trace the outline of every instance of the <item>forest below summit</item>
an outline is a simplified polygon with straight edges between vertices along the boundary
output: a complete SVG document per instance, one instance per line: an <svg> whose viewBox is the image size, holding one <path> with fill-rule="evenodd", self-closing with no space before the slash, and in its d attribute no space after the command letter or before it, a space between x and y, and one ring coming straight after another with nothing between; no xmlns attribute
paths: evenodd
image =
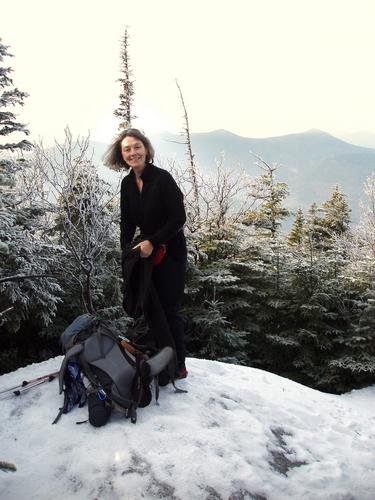
<svg viewBox="0 0 375 500"><path fill-rule="evenodd" d="M177 167L173 159L160 166L170 170L184 193L188 220L186 224L189 258L183 310L188 356L256 367L281 375L321 390L338 393L372 384L375 380L375 174L370 174L365 181L358 224L351 225L351 211L344 192L333 182L331 192L325 201L312 202L308 209L294 208L293 214L285 203L291 187L279 180L277 166L255 151L253 157L258 170L256 175L227 169L220 161L209 174L194 164L194 156L187 157L185 165ZM64 328L80 313L93 312L116 323L126 335L131 322L122 309L119 233L119 188L103 180L90 156L88 138L73 138L67 128L65 141L51 150L17 137L30 133L11 110L14 105L23 105L27 95L14 87L9 68L2 63L10 54L0 40L0 134L3 140L0 144L0 342L0 374L60 354L59 337ZM280 231L283 221L290 216L293 220L289 233Z"/></svg>

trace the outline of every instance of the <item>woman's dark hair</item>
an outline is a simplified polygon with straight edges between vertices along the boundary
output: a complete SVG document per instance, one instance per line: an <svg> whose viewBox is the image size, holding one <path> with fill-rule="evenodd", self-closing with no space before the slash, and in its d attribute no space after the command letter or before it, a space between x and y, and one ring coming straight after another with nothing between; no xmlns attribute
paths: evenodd
<svg viewBox="0 0 375 500"><path fill-rule="evenodd" d="M155 153L154 149L150 141L140 130L133 128L128 128L123 131L116 137L111 145L107 150L103 158L103 163L108 167L114 170L119 170L124 168L129 170L129 167L122 157L121 144L122 140L126 137L132 137L142 142L147 151L146 160L147 163L152 163Z"/></svg>

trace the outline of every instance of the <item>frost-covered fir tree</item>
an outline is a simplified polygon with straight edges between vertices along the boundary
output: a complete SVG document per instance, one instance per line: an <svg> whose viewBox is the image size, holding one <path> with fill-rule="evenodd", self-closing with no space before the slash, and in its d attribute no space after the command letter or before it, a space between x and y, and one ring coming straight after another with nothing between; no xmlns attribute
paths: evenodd
<svg viewBox="0 0 375 500"><path fill-rule="evenodd" d="M306 222L304 227L305 239L305 243L309 250L311 254L312 254L319 250L324 248L324 243L326 236L326 231L324 227L323 227L321 210L314 201L309 208L307 213Z"/></svg>
<svg viewBox="0 0 375 500"><path fill-rule="evenodd" d="M305 220L303 211L300 207L295 214L295 219L292 226L289 234L287 238L289 245L293 245L302 246L304 239L304 226Z"/></svg>
<svg viewBox="0 0 375 500"><path fill-rule="evenodd" d="M278 230L281 222L288 212L282 205L287 192L286 186L275 181L273 167L262 164L265 172L261 177L252 181L246 178L237 179L232 175L219 175L207 190L204 185L200 190L204 223L200 229L194 233L193 238L198 254L203 253L206 258L198 261L198 271L192 286L193 294L189 293L188 304L193 300L191 315L192 319L192 337L195 330L194 317L203 318L202 304L208 304L214 296L220 304L220 311L228 323L226 331L237 332L242 339L241 349L232 350L234 344L228 340L227 347L229 353L240 362L244 362L259 366L265 360L266 334L273 323L278 324L281 318L283 259L281 244L277 237ZM245 203L239 203L235 196L247 190L249 195L245 197ZM217 332L222 331L222 324L217 324ZM211 319L221 317L216 314ZM243 337L240 332L247 333Z"/></svg>
<svg viewBox="0 0 375 500"><path fill-rule="evenodd" d="M243 218L243 223L247 225L256 227L264 233L275 237L282 222L289 214L289 210L282 205L289 193L288 187L285 183L276 181L275 174L277 167L269 165L265 160L256 155L257 160L256 165L263 170L264 173L252 183L249 187L248 197L256 199L255 207L249 210Z"/></svg>
<svg viewBox="0 0 375 500"><path fill-rule="evenodd" d="M248 332L239 330L233 323L227 319L225 312L225 304L214 299L205 302L205 308L199 313L194 316L193 321L194 327L190 336L190 346L194 346L195 343L200 346L199 354L205 358L236 364L246 364L246 338Z"/></svg>
<svg viewBox="0 0 375 500"><path fill-rule="evenodd" d="M358 231L358 235L363 245L367 249L369 256L372 256L375 260L375 173L372 173L366 180L364 184L364 200L360 203L361 217Z"/></svg>
<svg viewBox="0 0 375 500"><path fill-rule="evenodd" d="M132 71L130 63L129 46L129 40L128 29L126 28L122 41L121 58L121 69L122 77L118 80L121 84L121 92L119 96L120 103L114 112L114 115L121 120L119 127L120 131L132 126L132 120L136 118L132 109L134 97L134 82L132 79Z"/></svg>
<svg viewBox="0 0 375 500"><path fill-rule="evenodd" d="M297 344L293 364L305 378L306 383L332 390L338 390L336 377L328 368L329 362L336 353L338 344L343 341L349 329L352 305L351 297L345 285L344 275L348 266L348 256L344 246L339 242L349 230L349 210L343 195L337 187L330 198L319 209L315 203L310 207L304 227L302 245L294 249L293 264L289 271L291 307L294 311L294 325L295 331L294 340Z"/></svg>
<svg viewBox="0 0 375 500"><path fill-rule="evenodd" d="M338 185L336 185L329 199L322 204L323 219L322 223L327 232L327 236L330 237L337 235L341 236L348 231L350 223L350 213L351 211L343 193Z"/></svg>
<svg viewBox="0 0 375 500"><path fill-rule="evenodd" d="M355 387L361 387L371 385L375 383L375 289L373 287L356 300L357 310L357 314L353 322L352 328L337 347L335 354L329 362L328 367L327 374L335 377L341 390L346 390Z"/></svg>
<svg viewBox="0 0 375 500"><path fill-rule="evenodd" d="M13 367L12 358L18 356L18 343L12 333L20 331L22 321L33 321L34 323L47 324L51 321L55 313L61 289L55 278L51 275L55 275L56 250L44 236L44 229L40 219L43 214L40 206L31 202L28 194L21 189L20 174L29 168L28 162L22 155L31 148L31 143L21 137L30 133L25 125L18 121L15 111L18 106L22 106L26 94L14 87L10 74L12 69L4 65L4 59L10 56L6 46L0 43L0 133L2 140L0 146L0 312L0 331L2 347L0 362L2 372ZM17 335L18 340L23 340L22 332Z"/></svg>
<svg viewBox="0 0 375 500"><path fill-rule="evenodd" d="M318 251L332 248L332 243L335 237L344 235L349 230L350 224L350 209L344 195L337 185L333 191L330 198L319 207L314 202L311 206L308 213L305 229L307 244L308 245Z"/></svg>
<svg viewBox="0 0 375 500"><path fill-rule="evenodd" d="M240 231L236 225L225 225L219 228L215 225L209 229L204 226L193 234L188 234L189 262L186 287L187 294L184 303L184 312L186 324L187 348L192 355L208 357L234 363L244 363L246 359L246 333L233 318L242 310L249 308L248 303L238 295L237 283L239 279L231 269L231 263L239 254Z"/></svg>
<svg viewBox="0 0 375 500"><path fill-rule="evenodd" d="M4 45L0 37L0 92L0 137L4 138L17 136L16 139L10 142L8 140L0 142L0 153L6 151L12 152L30 150L32 146L30 142L25 139L20 139L18 135L29 135L29 131L25 125L17 120L17 116L14 112L15 107L24 105L24 100L29 94L22 92L14 86L13 81L10 75L13 70L9 67L3 65L5 58L14 56L8 52L9 46Z"/></svg>
<svg viewBox="0 0 375 500"><path fill-rule="evenodd" d="M247 229L238 222L246 211L247 203L238 202L241 193L246 190L245 178L225 169L219 161L215 177L199 175L199 193L201 205L201 221L198 228L195 224L196 218L188 228L195 228L188 233L189 265L187 280L187 295L185 299L185 310L187 341L189 352L196 356L216 355L223 359L244 363L246 359L246 336L237 318L244 315L249 308L246 298L239 296L236 283L240 279L236 276L237 270L232 272L231 263L239 257L241 250L242 231ZM175 175L183 190L190 185L183 176ZM210 345L208 353L206 344L209 338ZM218 346L215 351L215 334ZM191 178L188 171L186 179ZM197 330L202 333L197 336Z"/></svg>
<svg viewBox="0 0 375 500"><path fill-rule="evenodd" d="M371 174L366 180L364 184L364 196L360 203L361 214L359 224L340 242L344 245L345 250L349 257L349 267L346 279L350 282L351 288L361 295L366 291L371 288L375 280L375 174Z"/></svg>
<svg viewBox="0 0 375 500"><path fill-rule="evenodd" d="M343 283L347 291L346 303L351 304L351 326L337 347L336 352L328 368L328 373L332 373L336 378L346 381L346 388L359 387L375 383L375 353L374 349L375 335L375 293L374 289L375 277L374 231L375 225L375 176L371 175L366 181L364 187L364 198L361 203L361 219L359 224L346 238L342 238L339 242L344 248L349 261L342 278Z"/></svg>

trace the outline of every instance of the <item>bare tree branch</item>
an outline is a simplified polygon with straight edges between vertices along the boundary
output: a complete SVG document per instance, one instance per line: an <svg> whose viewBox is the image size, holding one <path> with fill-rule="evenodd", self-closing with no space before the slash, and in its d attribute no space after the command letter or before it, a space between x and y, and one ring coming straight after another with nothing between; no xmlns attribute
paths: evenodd
<svg viewBox="0 0 375 500"><path fill-rule="evenodd" d="M13 310L15 308L13 307L9 307L4 310L0 312L0 317L4 316L7 313Z"/></svg>
<svg viewBox="0 0 375 500"><path fill-rule="evenodd" d="M60 276L61 275L51 274L36 274L34 275L17 275L6 277L0 278L0 283L15 281L21 281L29 279L35 279L48 277L51 278L59 278Z"/></svg>
<svg viewBox="0 0 375 500"><path fill-rule="evenodd" d="M197 177L196 171L196 167L192 150L192 146L191 141L189 123L188 116L182 92L177 80L176 79L176 84L179 92L181 103L183 108L184 116L184 127L183 131L185 135L186 139L185 143L187 147L187 151L189 162L188 164L189 168L189 172L193 189L195 207L196 217L199 221L200 217L199 196Z"/></svg>
<svg viewBox="0 0 375 500"><path fill-rule="evenodd" d="M44 192L39 194L39 201L51 212L50 232L57 234L73 257L71 265L75 270L76 276L72 273L68 274L81 286L85 307L89 312L93 312L92 294L93 280L100 270L101 259L106 251L106 246L117 226L119 217L118 204L114 202L118 196L118 190L114 192L111 186L98 177L97 171L87 156L89 138L80 138L73 140L70 130L66 129L65 142L57 144L53 151L46 151L42 144L35 146L35 163L39 173L43 179ZM48 189L48 197L44 194Z"/></svg>

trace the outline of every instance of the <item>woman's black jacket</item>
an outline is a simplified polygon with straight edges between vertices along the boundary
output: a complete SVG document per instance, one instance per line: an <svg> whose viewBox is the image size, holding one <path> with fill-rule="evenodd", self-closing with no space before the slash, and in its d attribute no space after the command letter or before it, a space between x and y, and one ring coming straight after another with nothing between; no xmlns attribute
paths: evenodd
<svg viewBox="0 0 375 500"><path fill-rule="evenodd" d="M135 175L132 170L122 181L121 188L121 245L122 249L133 240L136 228L140 228L141 239L147 239L153 244L155 251L160 244L167 244L167 252L171 257L180 258L186 256L186 243L183 228L186 218L183 200L183 195L170 173L150 163L146 166L141 176L143 183L142 193L139 191L135 181Z"/></svg>

